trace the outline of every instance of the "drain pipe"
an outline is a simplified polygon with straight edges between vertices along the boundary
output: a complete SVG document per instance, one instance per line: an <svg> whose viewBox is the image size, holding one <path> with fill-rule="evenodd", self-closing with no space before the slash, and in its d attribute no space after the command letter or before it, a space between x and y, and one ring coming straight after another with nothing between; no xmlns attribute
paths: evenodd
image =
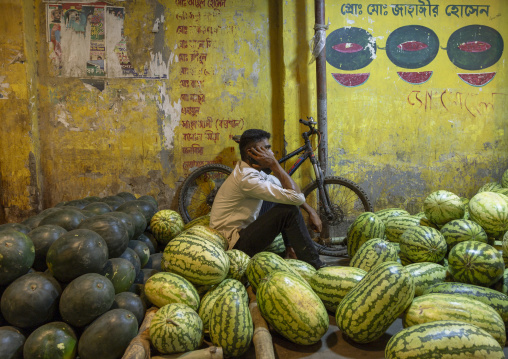
<svg viewBox="0 0 508 359"><path fill-rule="evenodd" d="M318 150L318 156L322 171L326 176L327 172L327 159L328 155L327 147L328 143L327 139L328 135L327 126L327 98L326 75L326 49L325 46L316 58L316 76L317 98L317 106L318 128L321 132L321 141ZM324 36L324 30L326 29L325 16L325 0L315 0L315 33L318 38L318 32L322 31Z"/></svg>

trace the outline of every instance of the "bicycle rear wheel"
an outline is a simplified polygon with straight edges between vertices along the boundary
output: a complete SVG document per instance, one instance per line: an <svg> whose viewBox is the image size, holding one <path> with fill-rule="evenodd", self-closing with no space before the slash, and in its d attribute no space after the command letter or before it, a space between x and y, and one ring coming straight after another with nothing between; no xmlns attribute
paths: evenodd
<svg viewBox="0 0 508 359"><path fill-rule="evenodd" d="M231 174L232 170L230 167L219 164L212 164L202 166L193 171L184 181L180 190L179 197L179 211L185 223L204 215L208 214L210 211L217 192L227 177Z"/></svg>
<svg viewBox="0 0 508 359"><path fill-rule="evenodd" d="M323 233L330 238L335 238L346 237L349 226L361 213L374 210L365 191L352 181L341 177L326 177L324 180L324 185L329 197L331 203L332 217L328 219L323 209L322 200L319 195L318 182L314 182L305 187L303 191L307 202L320 216L323 222L324 229ZM307 223L308 217L306 212L302 212ZM310 230L311 236L317 237L317 234ZM326 230L329 233L325 234Z"/></svg>

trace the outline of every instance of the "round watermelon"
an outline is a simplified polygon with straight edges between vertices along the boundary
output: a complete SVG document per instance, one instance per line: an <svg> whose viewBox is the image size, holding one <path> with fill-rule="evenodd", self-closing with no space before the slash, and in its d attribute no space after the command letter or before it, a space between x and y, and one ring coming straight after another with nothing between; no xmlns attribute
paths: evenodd
<svg viewBox="0 0 508 359"><path fill-rule="evenodd" d="M475 195L469 202L469 208L470 218L481 226L489 236L496 237L508 230L508 197L499 193L489 192L482 192Z"/></svg>
<svg viewBox="0 0 508 359"><path fill-rule="evenodd" d="M77 209L65 208L65 207L55 212L51 213L46 216L40 221L39 226L48 224L57 225L69 231L76 229L81 222L85 220L85 216Z"/></svg>
<svg viewBox="0 0 508 359"><path fill-rule="evenodd" d="M349 266L359 268L367 272L377 264L386 261L396 261L398 257L396 248L389 242L383 239L377 238L369 240L362 245L351 260Z"/></svg>
<svg viewBox="0 0 508 359"><path fill-rule="evenodd" d="M31 230L32 229L28 226L23 224L17 223L7 223L0 225L0 231L11 229L15 230L24 234L28 234Z"/></svg>
<svg viewBox="0 0 508 359"><path fill-rule="evenodd" d="M505 267L502 255L498 250L488 244L475 241L466 241L455 245L448 255L448 269L455 280L464 283L487 287L497 282L503 275Z"/></svg>
<svg viewBox="0 0 508 359"><path fill-rule="evenodd" d="M380 219L386 224L386 223L389 218L404 215L409 216L410 214L409 212L400 208L388 208L386 209L380 210L375 212L376 216Z"/></svg>
<svg viewBox="0 0 508 359"><path fill-rule="evenodd" d="M448 252L458 243L471 240L486 243L488 242L488 237L482 227L477 223L470 220L462 219L458 219L449 222L443 226L440 231L445 239L448 247Z"/></svg>
<svg viewBox="0 0 508 359"><path fill-rule="evenodd" d="M134 266L129 260L122 258L110 258L106 263L101 272L102 276L103 275L111 281L115 289L115 293L119 293L127 291L131 286L134 282L136 275L136 271Z"/></svg>
<svg viewBox="0 0 508 359"><path fill-rule="evenodd" d="M443 225L452 220L463 218L465 211L465 207L460 198L460 197L451 192L443 190L439 190L430 194L424 201L424 211L427 218L432 222L438 225Z"/></svg>
<svg viewBox="0 0 508 359"><path fill-rule="evenodd" d="M150 250L148 246L144 243L140 241L136 240L130 240L128 244L128 248L132 249L138 256L140 260L141 269L142 268L146 265L149 259L150 255Z"/></svg>
<svg viewBox="0 0 508 359"><path fill-rule="evenodd" d="M108 213L112 211L112 209L107 203L101 202L93 202L84 207L83 210L91 211L97 215Z"/></svg>
<svg viewBox="0 0 508 359"><path fill-rule="evenodd" d="M385 225L381 219L375 214L371 212L364 212L358 216L354 222L350 226L347 233L347 251L350 258L353 258L360 247L367 241L374 238L383 238L385 234Z"/></svg>
<svg viewBox="0 0 508 359"><path fill-rule="evenodd" d="M132 200L126 202L119 206L116 210L124 212L122 211L133 209L138 209L144 216L148 224L152 217L157 211L157 209L152 202L144 200Z"/></svg>
<svg viewBox="0 0 508 359"><path fill-rule="evenodd" d="M78 341L76 335L71 327L67 324L63 322L52 322L41 326L31 333L25 343L23 350L23 359L39 359L43 353L46 358L57 359L71 359L75 358L77 351L77 345Z"/></svg>
<svg viewBox="0 0 508 359"><path fill-rule="evenodd" d="M197 313L187 305L180 303L171 303L160 308L153 317L149 330L151 341L155 348L160 352L166 354L185 352L195 350L201 345L203 337L203 325L201 320Z"/></svg>
<svg viewBox="0 0 508 359"><path fill-rule="evenodd" d="M23 359L23 348L26 338L19 330L14 327L8 326L0 327L0 358L19 359Z"/></svg>
<svg viewBox="0 0 508 359"><path fill-rule="evenodd" d="M145 316L146 309L146 305L140 297L140 296L134 293L130 292L123 292L115 295L115 299L112 305L111 309L115 309L119 308L128 310L134 314L140 326Z"/></svg>
<svg viewBox="0 0 508 359"><path fill-rule="evenodd" d="M445 257L447 250L447 244L442 234L436 229L424 226L415 226L415 227L407 229L400 238L400 250L406 257L414 263L421 262L431 262L438 263Z"/></svg>
<svg viewBox="0 0 508 359"><path fill-rule="evenodd" d="M172 239L182 232L184 225L183 220L179 213L175 211L171 210L162 210L154 214L150 221L150 225L151 231L159 243L164 246Z"/></svg>
<svg viewBox="0 0 508 359"><path fill-rule="evenodd" d="M28 235L32 241L34 245L35 251L35 257L33 265L33 268L40 271L43 271L47 269L46 260L46 256L49 249L51 245L61 236L68 232L63 228L56 225L42 225L29 232Z"/></svg>
<svg viewBox="0 0 508 359"><path fill-rule="evenodd" d="M95 232L103 238L107 245L109 256L111 258L120 256L128 246L129 236L126 227L120 219L106 214L98 215L87 219L80 223L77 229L87 229Z"/></svg>
<svg viewBox="0 0 508 359"><path fill-rule="evenodd" d="M500 189L502 188L501 184L497 182L489 182L480 187L477 193L484 192L495 192Z"/></svg>
<svg viewBox="0 0 508 359"><path fill-rule="evenodd" d="M7 229L0 232L0 285L7 285L15 279L28 272L34 261L35 257L35 250L32 240L26 235L12 229Z"/></svg>
<svg viewBox="0 0 508 359"><path fill-rule="evenodd" d="M235 249L232 249L225 252L229 258L230 262L230 266L227 278L230 278L238 280L244 284L247 280L246 275L246 271L250 258L247 254L242 251Z"/></svg>

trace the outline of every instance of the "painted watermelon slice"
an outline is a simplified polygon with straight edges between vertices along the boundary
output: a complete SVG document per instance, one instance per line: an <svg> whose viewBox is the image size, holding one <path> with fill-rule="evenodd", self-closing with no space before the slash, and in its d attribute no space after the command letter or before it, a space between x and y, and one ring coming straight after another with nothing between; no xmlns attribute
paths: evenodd
<svg viewBox="0 0 508 359"><path fill-rule="evenodd" d="M475 73L477 74L471 73L459 73L458 75L463 81L472 86L479 87L483 86L490 82L494 77L496 74L496 72L493 72L489 73Z"/></svg>
<svg viewBox="0 0 508 359"><path fill-rule="evenodd" d="M368 79L370 75L370 73L347 74L336 73L332 73L333 78L340 84L346 87L354 87L359 86L365 83Z"/></svg>
<svg viewBox="0 0 508 359"><path fill-rule="evenodd" d="M413 84L422 84L428 81L432 75L434 71L426 71L422 72L397 72L397 73L401 79L408 83Z"/></svg>

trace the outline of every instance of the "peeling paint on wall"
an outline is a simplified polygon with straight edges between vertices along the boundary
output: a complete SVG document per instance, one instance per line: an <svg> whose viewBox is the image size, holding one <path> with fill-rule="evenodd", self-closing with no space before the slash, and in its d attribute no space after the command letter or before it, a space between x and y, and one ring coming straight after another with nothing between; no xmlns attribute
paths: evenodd
<svg viewBox="0 0 508 359"><path fill-rule="evenodd" d="M171 150L174 146L174 134L175 128L179 125L181 116L181 111L182 107L180 97L177 102L171 101L170 95L166 86L166 82L162 82L162 86L159 86L159 97L157 100L157 105L160 111L163 115L162 123L164 139L164 146L167 150Z"/></svg>
<svg viewBox="0 0 508 359"><path fill-rule="evenodd" d="M0 76L0 99L7 99L8 97L7 89L8 89L10 85L8 83L4 83L6 76Z"/></svg>

